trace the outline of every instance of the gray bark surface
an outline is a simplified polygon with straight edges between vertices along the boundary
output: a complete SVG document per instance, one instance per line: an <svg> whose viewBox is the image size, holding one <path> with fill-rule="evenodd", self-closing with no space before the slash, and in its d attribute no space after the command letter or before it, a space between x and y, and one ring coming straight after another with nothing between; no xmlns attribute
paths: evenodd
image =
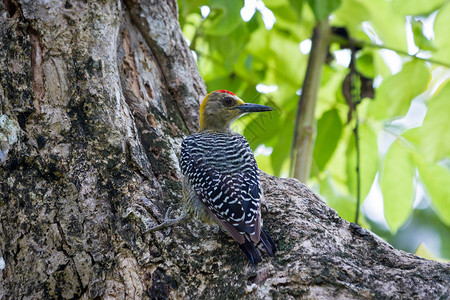
<svg viewBox="0 0 450 300"><path fill-rule="evenodd" d="M181 178L177 157L183 137L197 129L199 102L207 91L179 28L176 1L54 1L2 0L0 6L0 299L94 299L272 299L385 299L449 299L450 265L423 259L393 248L370 232L342 219L299 181L262 175L267 209L263 209L264 224L279 247L277 255L254 267L250 265L235 243L224 232L192 220L166 231L145 232L162 221L168 207L174 208L174 216L181 214Z"/></svg>

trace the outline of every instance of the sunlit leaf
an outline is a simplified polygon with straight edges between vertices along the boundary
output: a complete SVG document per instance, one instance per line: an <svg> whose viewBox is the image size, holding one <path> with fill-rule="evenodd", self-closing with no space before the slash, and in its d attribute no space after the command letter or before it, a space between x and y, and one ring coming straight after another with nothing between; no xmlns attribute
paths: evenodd
<svg viewBox="0 0 450 300"><path fill-rule="evenodd" d="M449 39L450 31L450 1L447 1L445 5L440 9L436 16L434 24L434 32L435 36L434 39L434 43L438 49L434 54L433 52L433 58L442 62L447 63L447 67L450 63L450 37Z"/></svg>
<svg viewBox="0 0 450 300"><path fill-rule="evenodd" d="M342 120L347 120L348 106L343 99L344 106L336 106L337 99L336 96L337 93L342 93L341 90L342 83L346 74L345 72L342 72L340 68L332 68L328 66L325 66L322 71L321 86L319 90L318 101L316 109L316 117L318 118L324 113L332 109L338 109Z"/></svg>
<svg viewBox="0 0 450 300"><path fill-rule="evenodd" d="M255 158L257 162L258 166L259 169L263 170L267 173L270 174L274 174L274 170L272 168L271 159L270 161L270 156L260 155L256 155Z"/></svg>
<svg viewBox="0 0 450 300"><path fill-rule="evenodd" d="M333 15L334 19L332 20L332 24L345 27L349 32L351 36L357 39L362 40L369 40L368 36L363 32L361 27L361 23L368 20L370 16L370 11L366 6L364 2L359 1L355 0L343 0L341 6L337 9Z"/></svg>
<svg viewBox="0 0 450 300"><path fill-rule="evenodd" d="M208 4L210 0L180 0L178 1L179 11L179 21L182 28L185 24L185 20L188 15L194 13L200 14L200 7Z"/></svg>
<svg viewBox="0 0 450 300"><path fill-rule="evenodd" d="M449 263L450 261L446 259L439 257L435 254L423 243L421 243L418 247L414 253L414 254L427 259L445 263Z"/></svg>
<svg viewBox="0 0 450 300"><path fill-rule="evenodd" d="M378 166L379 158L378 153L377 136L374 129L366 123L360 123L358 128L359 144L360 152L359 150L360 162L359 168L360 184L360 193L361 205L371 188L378 170ZM352 195L357 196L357 158L355 140L354 134L348 143L347 156L347 184Z"/></svg>
<svg viewBox="0 0 450 300"><path fill-rule="evenodd" d="M355 198L350 195L344 195L339 192L335 187L332 179L330 176L326 176L323 180L320 181L320 194L325 198L328 205L336 210L341 217L345 219L353 222L356 214L356 202Z"/></svg>
<svg viewBox="0 0 450 300"><path fill-rule="evenodd" d="M384 79L389 78L392 74L391 70L389 69L388 62L386 62L380 54L379 52L373 52L373 56L375 76L376 77L377 75L382 77Z"/></svg>
<svg viewBox="0 0 450 300"><path fill-rule="evenodd" d="M223 58L221 62L231 72L236 62L239 58L242 52L248 41L249 37L249 32L247 29L247 24L242 22L238 24L235 30L231 31L225 36L210 36L209 41L210 51L217 51L221 56Z"/></svg>
<svg viewBox="0 0 450 300"><path fill-rule="evenodd" d="M368 194L373 183L378 169L379 157L378 152L377 135L374 129L366 123L361 123L359 127L360 158L361 187L361 198L363 201Z"/></svg>
<svg viewBox="0 0 450 300"><path fill-rule="evenodd" d="M224 77L220 77L213 79L215 80L207 81L208 91L212 91L221 89L225 89L237 93L242 83L231 76L228 76Z"/></svg>
<svg viewBox="0 0 450 300"><path fill-rule="evenodd" d="M299 44L300 40L294 40L290 38L285 38L284 36L277 33L273 33L270 38L269 46L272 53L276 53L279 55L273 55L272 58L274 62L273 68L278 70L278 72L273 72L273 78L268 78L281 85L287 83L294 86L300 86L302 81L301 80L304 75L302 71L306 69L306 57L302 55L299 49Z"/></svg>
<svg viewBox="0 0 450 300"><path fill-rule="evenodd" d="M292 125L294 122L294 113L286 114L281 130L277 136L274 140L273 148L273 152L271 156L272 167L276 172L277 175L281 175L283 171L283 167L285 164L285 162L289 160L292 145L293 129L294 128Z"/></svg>
<svg viewBox="0 0 450 300"><path fill-rule="evenodd" d="M403 136L416 145L420 150L430 161L437 162L447 157L450 157L450 111L450 81L449 81L441 87L433 98L428 101L428 109L422 126L411 130L405 133Z"/></svg>
<svg viewBox="0 0 450 300"><path fill-rule="evenodd" d="M374 32L385 45L389 47L405 51L407 50L407 45L405 31L405 20L404 16L396 13L390 1L371 1L349 0L343 0L341 5L335 14L334 24L347 27L352 37L362 40L368 40L368 36L362 29L362 23L365 22L373 28Z"/></svg>
<svg viewBox="0 0 450 300"><path fill-rule="evenodd" d="M280 126L282 120L280 115L276 112L272 111L273 112L268 112L255 114L251 116L245 116L246 119L251 120L245 128L244 133L253 149L262 144L267 144L267 140L272 140L280 131ZM284 136L284 133L282 139L290 139L292 136Z"/></svg>
<svg viewBox="0 0 450 300"><path fill-rule="evenodd" d="M359 72L361 73L366 77L370 78L374 78L375 77L375 73L374 60L373 53L372 53L368 51L360 55L357 59L357 63L356 65Z"/></svg>
<svg viewBox="0 0 450 300"><path fill-rule="evenodd" d="M300 20L303 1L296 1L299 5L295 9L288 0L265 0L264 3L268 9L269 9L273 12L276 19L282 19L283 22L296 23Z"/></svg>
<svg viewBox="0 0 450 300"><path fill-rule="evenodd" d="M415 45L419 48L423 50L436 50L436 48L432 42L425 35L423 29L423 22L419 20L412 20L411 23L414 41Z"/></svg>
<svg viewBox="0 0 450 300"><path fill-rule="evenodd" d="M244 0L215 0L210 2L210 7L211 11L205 22L209 23L208 26L205 26L205 33L211 35L224 35L228 34L234 30L242 22L243 22L240 15L240 11L244 4Z"/></svg>
<svg viewBox="0 0 450 300"><path fill-rule="evenodd" d="M423 61L414 60L405 64L400 72L386 79L377 90L375 95L375 99L372 103L370 111L371 111L371 116L377 119L387 119L399 116L404 116L407 112L410 106L411 100L426 89L430 78L430 71Z"/></svg>
<svg viewBox="0 0 450 300"><path fill-rule="evenodd" d="M314 147L313 158L315 163L319 169L319 170L323 170L334 151L340 138L342 131L342 122L336 109L332 109L324 113L317 123L317 134L315 143Z"/></svg>
<svg viewBox="0 0 450 300"><path fill-rule="evenodd" d="M282 18L291 21L297 21L302 16L303 1L293 0L264 0L264 4L273 12L277 19Z"/></svg>
<svg viewBox="0 0 450 300"><path fill-rule="evenodd" d="M346 155L347 157L346 169L347 175L347 184L350 194L354 196L356 199L357 189L357 164L356 149L355 138L354 134L352 134L349 140L347 147Z"/></svg>
<svg viewBox="0 0 450 300"><path fill-rule="evenodd" d="M307 0L308 3L311 7L317 20L323 20L326 18L335 10L341 5L341 0Z"/></svg>
<svg viewBox="0 0 450 300"><path fill-rule="evenodd" d="M370 17L368 21L374 29L378 37L382 40L384 45L391 48L407 51L407 46L405 30L405 18L395 12L390 1L363 1L370 12Z"/></svg>
<svg viewBox="0 0 450 300"><path fill-rule="evenodd" d="M385 156L380 178L380 185L383 196L384 204L384 212L386 220L392 233L395 234L401 226L409 217L412 211L413 205L413 181L415 169L411 155L405 144L401 139L397 139L391 146Z"/></svg>
<svg viewBox="0 0 450 300"><path fill-rule="evenodd" d="M327 164L325 171L331 177L335 189L339 190L340 193L345 194L354 195L350 190L351 188L348 184L349 182L347 169L352 167L347 166L352 163L348 159L348 147L355 144L352 142L353 134L351 126L344 126L341 137L337 146L331 158ZM313 174L318 173L316 172L317 166L316 168L314 164L312 167Z"/></svg>
<svg viewBox="0 0 450 300"><path fill-rule="evenodd" d="M423 182L432 201L433 206L438 217L448 226L450 226L450 170L440 165L429 161L422 156L415 156L415 160L418 166L420 177Z"/></svg>
<svg viewBox="0 0 450 300"><path fill-rule="evenodd" d="M430 13L440 7L446 0L425 0L427 1L421 0L392 0L393 5L393 9L398 13L404 15L424 15Z"/></svg>

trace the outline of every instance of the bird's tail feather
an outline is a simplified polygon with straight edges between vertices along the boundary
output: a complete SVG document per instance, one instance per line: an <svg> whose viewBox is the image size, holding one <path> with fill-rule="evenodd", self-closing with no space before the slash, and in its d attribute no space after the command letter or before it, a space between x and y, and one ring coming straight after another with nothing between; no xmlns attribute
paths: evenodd
<svg viewBox="0 0 450 300"><path fill-rule="evenodd" d="M267 255L272 257L276 253L277 249L275 244L269 235L264 228L263 226L261 229L261 233L260 240L257 244L257 248L260 253L266 253Z"/></svg>
<svg viewBox="0 0 450 300"><path fill-rule="evenodd" d="M262 261L261 257L257 250L256 249L254 244L250 239L249 235L245 233L245 240L243 244L239 244L239 245L241 249L249 260L254 265Z"/></svg>
<svg viewBox="0 0 450 300"><path fill-rule="evenodd" d="M261 229L261 233L259 242L255 244L251 240L250 236L247 234L244 235L245 239L244 243L240 244L240 248L251 262L254 265L262 261L261 254L265 254L272 257L276 253L277 249L275 244L263 227Z"/></svg>

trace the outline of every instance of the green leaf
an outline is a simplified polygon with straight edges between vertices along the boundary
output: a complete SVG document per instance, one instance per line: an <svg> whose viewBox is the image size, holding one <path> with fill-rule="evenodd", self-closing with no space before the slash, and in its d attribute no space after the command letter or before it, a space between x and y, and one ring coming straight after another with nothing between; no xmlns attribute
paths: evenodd
<svg viewBox="0 0 450 300"><path fill-rule="evenodd" d="M274 78L267 78L278 84L289 84L297 87L301 85L301 79L303 75L303 71L306 67L307 64L305 56L300 53L299 46L299 40L296 40L278 33L274 33L270 35L269 49L273 60L273 68L278 70L278 72L272 72L268 73ZM267 61L267 56L267 52L265 58Z"/></svg>
<svg viewBox="0 0 450 300"><path fill-rule="evenodd" d="M377 135L374 129L366 123L361 123L359 127L360 158L361 187L361 199L364 200L371 188L375 178L378 168L379 159L378 150Z"/></svg>
<svg viewBox="0 0 450 300"><path fill-rule="evenodd" d="M404 140L397 139L388 150L384 159L383 166L380 178L380 185L383 196L384 204L384 212L386 220L392 233L394 235L410 216L413 206L413 181L415 169L409 150L405 146Z"/></svg>
<svg viewBox="0 0 450 300"><path fill-rule="evenodd" d="M260 155L256 155L255 158L257 162L258 168L269 174L274 174L274 170L272 168L271 159L270 161L271 156Z"/></svg>
<svg viewBox="0 0 450 300"><path fill-rule="evenodd" d="M239 58L242 52L248 41L249 37L249 32L247 28L248 23L240 22L235 30L231 31L225 36L215 36L215 35L207 37L209 44L211 52L218 53L222 58L222 64L226 66L228 70L232 71L234 66L236 62Z"/></svg>
<svg viewBox="0 0 450 300"><path fill-rule="evenodd" d="M440 7L446 0L425 0L427 1L421 0L392 0L393 7L394 11L400 14L405 15L424 15L432 12Z"/></svg>
<svg viewBox="0 0 450 300"><path fill-rule="evenodd" d="M289 1L291 5L291 9L295 11L298 15L298 16L302 16L303 5L303 1L293 0L289 0Z"/></svg>
<svg viewBox="0 0 450 300"><path fill-rule="evenodd" d="M237 93L242 83L239 79L237 80L234 78L230 76L227 76L223 77L218 77L206 82L207 88L208 91L212 91L221 89L225 89Z"/></svg>
<svg viewBox="0 0 450 300"><path fill-rule="evenodd" d="M205 21L205 33L211 35L224 35L228 34L238 27L238 25L243 22L240 15L240 11L244 4L244 0L215 0L210 2L210 7L211 11Z"/></svg>
<svg viewBox="0 0 450 300"><path fill-rule="evenodd" d="M283 169L287 161L289 161L291 148L292 146L293 128L292 124L294 123L294 113L291 113L284 116L284 120L279 120L283 122L281 126L278 130L278 132L282 132L282 135L275 139L275 143L273 145L273 152L271 156L272 167L275 171L277 176L281 175L288 170Z"/></svg>
<svg viewBox="0 0 450 300"><path fill-rule="evenodd" d="M208 4L209 0L178 0L179 12L179 21L182 28L183 28L186 23L186 18L189 14L194 13L200 14L200 7Z"/></svg>
<svg viewBox="0 0 450 300"><path fill-rule="evenodd" d="M357 58L357 62L356 64L358 71L366 77L370 78L374 78L375 76L374 57L372 52L366 51L364 53Z"/></svg>
<svg viewBox="0 0 450 300"><path fill-rule="evenodd" d="M353 38L367 41L369 40L367 36L361 29L361 23L368 20L370 16L370 11L366 6L364 2L359 1L355 0L343 0L341 6L337 9L333 15L333 24L340 26L346 27Z"/></svg>
<svg viewBox="0 0 450 300"><path fill-rule="evenodd" d="M444 263L450 263L450 260L445 259L440 257L435 254L423 243L421 243L418 247L414 253L414 254L427 259L436 261Z"/></svg>
<svg viewBox="0 0 450 300"><path fill-rule="evenodd" d="M283 22L296 23L300 21L303 3L302 1L275 0L265 0L264 3L267 8L270 9L276 18L277 23L281 18Z"/></svg>
<svg viewBox="0 0 450 300"><path fill-rule="evenodd" d="M321 118L317 121L317 134L313 154L313 159L319 170L323 170L333 153L341 136L342 132L342 122L336 109L331 109L323 114Z"/></svg>
<svg viewBox="0 0 450 300"><path fill-rule="evenodd" d="M434 44L438 49L437 53L433 53L433 58L443 62L449 64L450 60L450 37L449 39L450 31L450 1L448 1L442 7L437 14L434 24L434 33L435 35L434 40Z"/></svg>
<svg viewBox="0 0 450 300"><path fill-rule="evenodd" d="M354 220L356 213L356 201L354 197L350 195L341 194L335 187L331 176L326 176L324 179L320 180L320 193L325 199L327 204L338 212L339 216L351 222L356 221Z"/></svg>
<svg viewBox="0 0 450 300"><path fill-rule="evenodd" d="M447 81L447 83L443 84L432 99L428 100L428 109L422 126L408 131L404 133L404 137L417 146L423 155L426 155L429 160L434 162L438 162L443 159L450 156L450 114L450 81Z"/></svg>
<svg viewBox="0 0 450 300"><path fill-rule="evenodd" d="M419 94L423 92L426 88L430 79L430 72L424 61L416 60L412 60L412 61L404 64L402 70L398 73L384 80L376 92L375 99L372 103L370 110L370 115L376 119L387 119L400 116L404 116L407 112L410 106L411 100Z"/></svg>
<svg viewBox="0 0 450 300"><path fill-rule="evenodd" d="M342 83L346 75L346 72L338 72L329 66L325 65L322 71L321 85L319 90L317 103L316 106L316 111L315 115L318 117L327 111L331 109L338 109L342 120L347 120L348 107L344 99L341 103L345 103L345 107L340 107L336 105L339 96L335 96L338 94L342 94Z"/></svg>
<svg viewBox="0 0 450 300"><path fill-rule="evenodd" d="M352 163L349 159L348 151L352 144L354 148L353 135L352 130L350 126L344 126L341 137L337 146L335 150L324 171L324 173L331 176L333 181L334 186L343 194L354 194L350 191L351 187L347 184L351 181L348 178L349 171L348 173L347 170L352 167L347 166ZM314 164L311 169L314 175L315 168ZM319 173L317 177L321 177Z"/></svg>
<svg viewBox="0 0 450 300"><path fill-rule="evenodd" d="M250 145L254 150L259 144L265 144L269 146L267 143L268 141L273 139L280 130L280 116L275 110L274 112L260 113L247 116L244 116L243 119L247 119L249 121L245 127L244 133ZM284 139L288 139L291 137L286 135Z"/></svg>
<svg viewBox="0 0 450 300"><path fill-rule="evenodd" d="M335 13L336 18L332 22L340 26L344 26L348 28L352 37L361 40L368 40L368 36L362 29L362 23L365 22L372 26L376 34L386 46L397 49L407 51L407 46L405 30L405 17L395 12L390 1L372 1L350 0L344 0L341 6Z"/></svg>
<svg viewBox="0 0 450 300"><path fill-rule="evenodd" d="M436 50L436 48L433 44L425 35L423 31L423 25L422 21L418 20L412 20L411 23L414 40L414 42L418 48L419 48L423 50Z"/></svg>
<svg viewBox="0 0 450 300"><path fill-rule="evenodd" d="M450 170L435 163L429 161L420 155L416 155L415 158L419 171L420 176L432 201L432 203L436 213L443 223L450 227Z"/></svg>
<svg viewBox="0 0 450 300"><path fill-rule="evenodd" d="M360 123L358 130L359 134L360 160L359 172L360 174L360 189L361 205L371 188L378 170L378 165L379 159L378 150L377 135L374 129L366 123ZM348 144L347 155L347 183L350 193L356 197L357 195L357 186L356 149L354 135L352 135Z"/></svg>
<svg viewBox="0 0 450 300"><path fill-rule="evenodd" d="M350 194L356 197L357 191L357 185L356 156L356 152L355 137L352 131L352 134L349 139L349 142L348 142L346 154L347 158L346 168L347 178L347 184Z"/></svg>
<svg viewBox="0 0 450 300"><path fill-rule="evenodd" d="M317 20L320 21L325 19L335 10L340 6L342 1L340 0L307 0L308 3L312 9Z"/></svg>

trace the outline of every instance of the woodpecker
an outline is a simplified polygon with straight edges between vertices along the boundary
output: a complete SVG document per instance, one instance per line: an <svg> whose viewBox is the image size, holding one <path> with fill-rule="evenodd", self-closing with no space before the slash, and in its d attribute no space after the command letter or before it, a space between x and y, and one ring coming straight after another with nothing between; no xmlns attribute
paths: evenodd
<svg viewBox="0 0 450 300"><path fill-rule="evenodd" d="M217 90L207 95L201 103L199 131L189 136L183 141L180 158L180 165L184 178L184 192L187 203L188 213L208 223L214 222L220 225L238 244L252 264L256 264L262 261L261 256L262 252L272 257L277 250L276 246L262 225L261 210L261 202L263 198L263 193L260 181L259 170L252 151L245 137L233 131L230 126L235 120L246 113L270 111L274 108L261 105L245 103L233 93L225 90Z"/></svg>

